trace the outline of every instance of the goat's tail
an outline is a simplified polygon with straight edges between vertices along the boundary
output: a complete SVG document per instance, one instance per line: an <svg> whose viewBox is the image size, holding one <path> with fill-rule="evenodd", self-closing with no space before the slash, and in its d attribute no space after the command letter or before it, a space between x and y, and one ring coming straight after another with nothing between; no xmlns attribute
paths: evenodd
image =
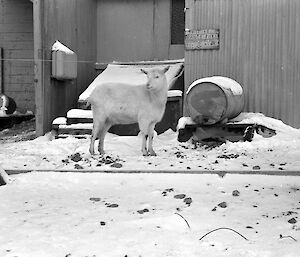
<svg viewBox="0 0 300 257"><path fill-rule="evenodd" d="M90 109L88 108L92 105L92 101L91 97L89 97L86 99L86 103L85 104L84 109Z"/></svg>
<svg viewBox="0 0 300 257"><path fill-rule="evenodd" d="M91 104L88 99L87 101L84 108L86 109L89 108L89 107Z"/></svg>

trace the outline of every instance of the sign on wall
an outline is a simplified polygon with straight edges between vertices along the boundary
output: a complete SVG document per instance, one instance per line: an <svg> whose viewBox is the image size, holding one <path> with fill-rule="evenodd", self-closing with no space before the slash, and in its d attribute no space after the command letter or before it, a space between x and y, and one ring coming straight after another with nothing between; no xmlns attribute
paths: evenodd
<svg viewBox="0 0 300 257"><path fill-rule="evenodd" d="M189 30L185 32L185 49L188 50L204 50L215 49L219 49L220 45L219 35L221 30L217 29L204 29L202 30Z"/></svg>

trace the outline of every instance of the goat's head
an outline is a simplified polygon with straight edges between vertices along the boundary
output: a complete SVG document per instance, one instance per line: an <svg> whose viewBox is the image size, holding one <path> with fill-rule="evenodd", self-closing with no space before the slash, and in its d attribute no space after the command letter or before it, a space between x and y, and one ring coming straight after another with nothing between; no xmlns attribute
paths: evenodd
<svg viewBox="0 0 300 257"><path fill-rule="evenodd" d="M141 69L141 71L147 75L147 81L146 86L148 90L159 90L167 84L166 79L165 73L169 70L170 66L165 67L167 68L162 69L158 69L156 68L147 70Z"/></svg>

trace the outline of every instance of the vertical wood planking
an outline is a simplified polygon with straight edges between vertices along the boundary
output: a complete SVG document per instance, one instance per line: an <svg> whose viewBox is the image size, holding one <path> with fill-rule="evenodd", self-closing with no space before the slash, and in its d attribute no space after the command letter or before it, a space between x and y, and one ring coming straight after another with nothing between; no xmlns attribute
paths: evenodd
<svg viewBox="0 0 300 257"><path fill-rule="evenodd" d="M35 97L35 101L36 109L35 107L36 130L36 134L39 136L44 133L44 129L46 125L46 122L44 114L45 107L44 90L44 72L43 51L42 53L43 47L43 40L42 36L43 32L43 9L44 1L40 0L33 0L33 18L34 24L33 22L34 38L34 75Z"/></svg>
<svg viewBox="0 0 300 257"><path fill-rule="evenodd" d="M133 61L156 60L166 60L170 56L179 56L182 49L182 45L174 45L170 50L171 37L170 33L171 5L171 0L132 0L128 1L120 0L97 0L97 62L106 63L114 61Z"/></svg>
<svg viewBox="0 0 300 257"><path fill-rule="evenodd" d="M17 107L21 110L28 110L35 111L33 72L33 6L30 1L18 0L10 1L12 0L0 0L0 45L3 49L3 63L1 78L3 83L2 86L2 91L14 99L17 103Z"/></svg>
<svg viewBox="0 0 300 257"><path fill-rule="evenodd" d="M155 13L154 18L155 16L154 23L154 28L155 34L154 39L156 43L153 52L153 59L158 60L167 60L169 56L169 47L171 42L170 27L171 26L170 21L171 20L170 16L170 12L171 4L170 0L153 0L155 1L154 10Z"/></svg>
<svg viewBox="0 0 300 257"><path fill-rule="evenodd" d="M3 65L4 67L3 62L4 62L3 59L3 49L4 48L0 47L0 93L4 93L4 82L3 77L4 69Z"/></svg>
<svg viewBox="0 0 300 257"><path fill-rule="evenodd" d="M50 130L53 119L59 116L65 116L68 110L77 106L78 97L84 90L95 76L94 64L96 61L96 12L97 0L44 0L45 4L43 9L44 17L43 35L45 43L43 51L45 60L44 81L44 115L46 122L45 131ZM59 81L51 78L51 53L52 45L57 39L76 53L78 58L77 69L78 76L76 80L71 80Z"/></svg>
<svg viewBox="0 0 300 257"><path fill-rule="evenodd" d="M155 15L154 9L155 0L140 0L130 1L116 0L112 1L108 0L98 0L98 11L97 16L98 20L97 27L97 60L100 62L123 61L130 61L153 60L154 58L153 54L155 41L153 39L154 33L154 24L153 19Z"/></svg>
<svg viewBox="0 0 300 257"><path fill-rule="evenodd" d="M186 20L192 20L191 29L220 28L220 50L212 50L186 51L185 56L186 65L185 72L185 81L186 89L195 79L215 75L220 75L230 77L236 80L243 86L246 99L245 111L261 112L266 115L280 119L287 123L296 127L300 127L300 117L298 113L300 109L300 97L299 76L300 45L296 43L300 41L300 1L294 0L285 1L281 0L247 0L243 1L235 0L186 0L186 6L194 6L192 10L188 10Z"/></svg>

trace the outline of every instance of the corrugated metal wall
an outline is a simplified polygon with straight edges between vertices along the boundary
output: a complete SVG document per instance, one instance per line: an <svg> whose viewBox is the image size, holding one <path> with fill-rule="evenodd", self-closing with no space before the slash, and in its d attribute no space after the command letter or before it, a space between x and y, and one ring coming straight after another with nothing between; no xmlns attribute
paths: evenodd
<svg viewBox="0 0 300 257"><path fill-rule="evenodd" d="M246 100L245 111L261 112L268 116L277 118L295 127L300 128L300 0L294 0L186 0L186 29L204 29L209 28L220 29L220 50L191 50L185 52L186 67L185 72L185 82L186 88L195 80L202 77L217 75L230 77L236 80L243 86Z"/></svg>

